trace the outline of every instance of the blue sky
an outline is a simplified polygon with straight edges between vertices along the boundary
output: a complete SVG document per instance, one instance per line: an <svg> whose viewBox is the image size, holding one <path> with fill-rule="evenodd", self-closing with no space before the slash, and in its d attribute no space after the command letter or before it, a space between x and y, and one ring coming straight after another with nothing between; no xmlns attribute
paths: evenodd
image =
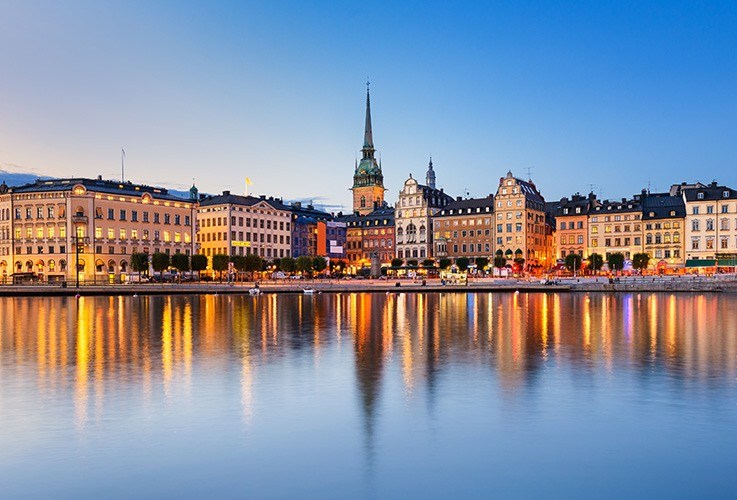
<svg viewBox="0 0 737 500"><path fill-rule="evenodd" d="M370 77L375 144L382 159L388 201L393 202L409 173L422 178L432 154L439 185L452 195L482 196L495 191L498 180L508 169L523 177L530 167L532 178L548 200L591 188L607 199L628 196L647 186L661 190L676 182L717 180L737 188L737 95L737 2L134 2L47 2L4 0L0 10L0 170L60 176L120 177L120 147L126 148L126 179L181 188L195 181L203 192L244 191L244 177L252 178L251 192L349 207L354 160L362 144L366 76Z"/></svg>

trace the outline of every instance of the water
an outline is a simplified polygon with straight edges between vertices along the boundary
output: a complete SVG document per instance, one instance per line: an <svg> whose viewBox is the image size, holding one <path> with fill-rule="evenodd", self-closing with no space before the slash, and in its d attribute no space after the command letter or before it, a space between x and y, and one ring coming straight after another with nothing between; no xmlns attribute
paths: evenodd
<svg viewBox="0 0 737 500"><path fill-rule="evenodd" d="M605 497L732 497L737 489L737 296L652 294L374 294L154 297L0 298L0 491L3 497L131 498L156 497L318 498Z"/></svg>

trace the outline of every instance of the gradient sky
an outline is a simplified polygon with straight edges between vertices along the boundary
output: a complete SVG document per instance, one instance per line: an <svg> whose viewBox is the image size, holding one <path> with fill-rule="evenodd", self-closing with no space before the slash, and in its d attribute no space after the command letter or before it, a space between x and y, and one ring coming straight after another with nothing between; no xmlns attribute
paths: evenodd
<svg viewBox="0 0 737 500"><path fill-rule="evenodd" d="M483 196L496 190L498 179L509 170L524 178L528 171L548 201L591 187L604 198L626 197L648 186L659 191L678 181L717 181L737 188L737 2L351 2L107 2L2 0L0 12L0 170L62 176L120 178L120 148L125 147L127 180L186 189L194 179L202 192L244 191L244 177L252 178L251 192L348 207L355 159L362 144L366 76L370 77L375 145L382 159L388 200L393 203L409 172L422 179L431 154L440 186L453 195Z"/></svg>

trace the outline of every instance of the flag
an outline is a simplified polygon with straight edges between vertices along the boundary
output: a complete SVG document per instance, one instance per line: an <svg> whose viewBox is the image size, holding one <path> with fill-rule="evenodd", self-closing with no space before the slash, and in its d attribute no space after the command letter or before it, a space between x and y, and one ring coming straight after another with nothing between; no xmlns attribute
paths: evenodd
<svg viewBox="0 0 737 500"><path fill-rule="evenodd" d="M246 185L252 185L252 182L250 178L248 177L245 178Z"/></svg>

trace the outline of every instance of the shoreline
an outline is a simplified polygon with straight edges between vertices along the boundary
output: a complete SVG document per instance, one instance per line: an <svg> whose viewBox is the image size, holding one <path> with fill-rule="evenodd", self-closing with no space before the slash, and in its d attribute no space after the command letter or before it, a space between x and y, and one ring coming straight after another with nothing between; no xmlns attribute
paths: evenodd
<svg viewBox="0 0 737 500"><path fill-rule="evenodd" d="M731 276L723 278L703 277L696 279L670 279L659 277L630 277L611 283L606 279L581 278L577 279L562 279L553 284L544 284L539 281L482 278L471 281L467 284L443 284L438 280L429 280L424 286L421 281L401 280L359 280L343 281L317 280L266 282L258 282L262 294L304 293L304 288L309 287L320 293L482 293L588 293L592 292L615 293L641 292L646 293L737 293L737 277ZM249 294L249 290L254 287L254 282L243 282L235 284L206 282L179 284L120 284L67 286L40 284L18 285L0 285L0 297L77 296L189 295L226 294L230 295Z"/></svg>

